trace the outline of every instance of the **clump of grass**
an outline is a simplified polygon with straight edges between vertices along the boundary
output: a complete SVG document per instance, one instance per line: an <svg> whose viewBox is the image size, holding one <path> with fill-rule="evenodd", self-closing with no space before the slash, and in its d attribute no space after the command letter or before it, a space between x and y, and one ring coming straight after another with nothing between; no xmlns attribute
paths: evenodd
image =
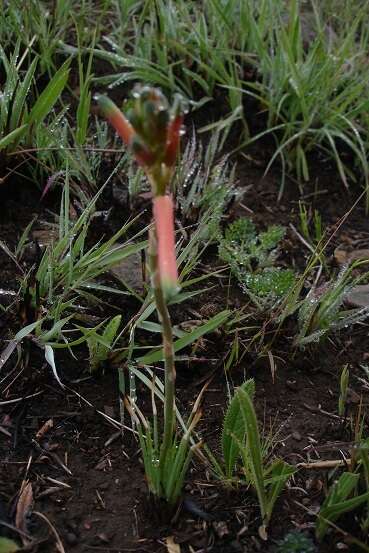
<svg viewBox="0 0 369 553"><path fill-rule="evenodd" d="M267 129L274 134L277 146L267 168L278 158L282 161L282 167L295 171L300 181L309 180L310 172L309 152L320 151L324 156L332 158L336 164L341 178L346 188L355 176L346 160L345 149L354 158L367 186L368 182L368 167L365 142L368 131L365 121L367 109L366 90L367 92L365 50L357 44L357 39L365 17L364 10L359 11L349 30L341 36L331 38L316 9L307 23L312 27L312 38L306 43L303 30L304 18L297 0L290 2L288 14L284 12L283 3L277 2L275 14L264 34L259 33L260 27L258 18L254 18L255 34L254 45L257 53L260 81L245 83L247 92L258 99L267 117Z"/></svg>
<svg viewBox="0 0 369 553"><path fill-rule="evenodd" d="M252 487L257 496L262 518L262 524L259 529L259 533L263 540L267 538L267 527L271 519L275 503L288 480L296 470L281 459L269 460L268 444L261 439L255 410L253 402L255 391L255 386L253 378L244 382L236 391L229 404L225 414L221 439L221 444L223 459L219 462L208 449L208 452L213 468L218 478L230 486L236 486L244 484Z"/></svg>
<svg viewBox="0 0 369 553"><path fill-rule="evenodd" d="M347 295L354 287L364 279L367 278L367 274L354 277L352 272L362 264L362 262L358 261L349 266L344 267L335 278L323 285L313 287L299 305L298 318L299 332L294 342L300 346L304 346L310 343L317 343L323 339L329 333L344 329L365 319L369 316L369 307L356 308L352 309L345 309L344 302Z"/></svg>
<svg viewBox="0 0 369 553"><path fill-rule="evenodd" d="M63 189L59 220L57 225L58 235L50 229L51 238L40 252L39 262L21 277L20 296L21 309L28 324L33 324L36 335L41 343L50 343L56 345L63 340L66 347L71 347L75 341L68 339L68 334L64 335L62 331L71 321L81 319L79 303L85 301L87 306L98 305L101 301L99 294L104 291L113 294L127 293L127 290L120 290L101 284L98 280L102 275L108 273L111 268L127 257L143 249L147 242L130 240L120 242L131 224L125 224L109 239L93 245L87 245L87 238L98 195L90 203L75 221L70 218L70 196L68 176ZM22 255L27 239L25 235L21 238L22 245L18 249L18 256ZM81 328L75 327L74 334L89 336ZM77 343L86 340L77 338ZM25 231L30 232L31 224ZM100 353L104 350L101 346Z"/></svg>
<svg viewBox="0 0 369 553"><path fill-rule="evenodd" d="M200 222L208 214L212 214L208 225L203 225L203 239L220 235L220 223L226 209L238 193L236 186L235 172L236 166L231 164L227 156L217 159L221 147L222 139L220 131L213 133L205 148L197 138L194 131L188 142L174 177L174 183L176 194L177 208L183 224L192 224Z"/></svg>
<svg viewBox="0 0 369 553"><path fill-rule="evenodd" d="M20 41L18 41L13 52L9 57L0 46L0 62L5 74L5 81L1 95L0 122L0 151L3 157L21 147L34 146L33 135L38 132L48 114L59 99L68 79L69 69L69 62L65 63L55 74L33 103L31 99L30 89L34 85L36 68L38 63L38 57L33 58L24 76L21 67L24 62L24 57L20 57Z"/></svg>

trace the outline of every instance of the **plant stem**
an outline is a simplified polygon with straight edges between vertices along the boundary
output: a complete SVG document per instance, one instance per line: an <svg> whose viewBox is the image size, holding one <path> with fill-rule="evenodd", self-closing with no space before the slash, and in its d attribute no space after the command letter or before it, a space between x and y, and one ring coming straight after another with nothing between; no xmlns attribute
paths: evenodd
<svg viewBox="0 0 369 553"><path fill-rule="evenodd" d="M176 375L175 368L173 342L172 324L163 291L161 287L158 270L156 240L155 232L152 228L149 233L149 245L148 249L152 283L158 316L162 326L162 335L164 355L165 373L164 427L163 438L160 454L160 466L164 468L166 456L173 442L173 435L175 423L175 381Z"/></svg>
<svg viewBox="0 0 369 553"><path fill-rule="evenodd" d="M121 429L122 436L123 438L124 430L124 420L125 410L124 406L125 386L125 379L124 370L121 366L118 369L118 376L119 396L119 400L120 416L122 428Z"/></svg>

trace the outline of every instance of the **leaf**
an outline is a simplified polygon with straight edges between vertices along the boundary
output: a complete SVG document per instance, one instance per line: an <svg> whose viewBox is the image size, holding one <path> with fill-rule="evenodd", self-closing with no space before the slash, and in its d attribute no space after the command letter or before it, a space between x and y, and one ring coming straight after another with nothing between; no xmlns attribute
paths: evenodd
<svg viewBox="0 0 369 553"><path fill-rule="evenodd" d="M267 502L268 516L270 518L276 501L281 493L286 483L291 476L295 473L296 469L290 465L286 463L281 459L276 459L273 463L268 469L268 472L270 472L270 479L264 481L266 486L270 480L270 488L268 493Z"/></svg>
<svg viewBox="0 0 369 553"><path fill-rule="evenodd" d="M14 129L20 124L26 108L26 99L35 71L38 60L39 58L35 57L28 69L23 81L19 87L16 94L14 102L11 109L11 115L9 129Z"/></svg>
<svg viewBox="0 0 369 553"><path fill-rule="evenodd" d="M213 331L224 323L230 317L230 311L224 310L209 320L204 324L196 328L179 339L174 342L174 351L176 352L184 348L197 340L205 334ZM143 364L151 364L155 362L162 361L164 358L163 348L158 351L152 351L144 356L137 359L137 362Z"/></svg>
<svg viewBox="0 0 369 553"><path fill-rule="evenodd" d="M347 498L355 489L359 481L360 475L346 472L344 472L336 483L331 487L327 496L323 503L318 515L318 521L316 527L316 535L318 539L323 539L328 527L328 522L334 522L342 514L355 508L365 501L369 498L369 492L358 497L348 500Z"/></svg>
<svg viewBox="0 0 369 553"><path fill-rule="evenodd" d="M222 450L226 468L226 474L228 478L231 478L233 473L236 461L240 454L240 449L235 436L243 445L246 433L246 429L241 412L241 406L239 397L237 390L230 402L226 413L224 419L223 429L221 438ZM255 391L254 379L249 379L241 385L241 388L253 398Z"/></svg>
<svg viewBox="0 0 369 553"><path fill-rule="evenodd" d="M50 342L55 338L58 338L63 328L69 321L73 316L74 315L70 315L66 317L56 321L53 325L51 329L46 332L43 333L40 338L41 343L45 343Z"/></svg>
<svg viewBox="0 0 369 553"><path fill-rule="evenodd" d="M253 481L253 485L256 490L262 517L263 524L268 525L270 514L267 508L267 500L266 496L263 469L263 459L258 426L256 415L252 400L248 393L240 387L237 392L239 396L241 411L247 434L247 452L245 446L241 451L245 466L249 465L252 473Z"/></svg>
<svg viewBox="0 0 369 553"><path fill-rule="evenodd" d="M6 147L13 142L21 137L26 131L28 127L28 123L23 125L15 129L0 139L0 150L4 149Z"/></svg>
<svg viewBox="0 0 369 553"><path fill-rule="evenodd" d="M41 319L32 323L31 323L20 330L17 333L14 338L17 342L20 342L24 338L32 333L40 324L43 320L44 319Z"/></svg>
<svg viewBox="0 0 369 553"><path fill-rule="evenodd" d="M32 510L33 506L33 494L32 485L29 481L24 487L20 494L17 504L15 521L16 523L16 527L23 533L27 533L28 518ZM25 544L29 541L22 538L23 543Z"/></svg>
<svg viewBox="0 0 369 553"><path fill-rule="evenodd" d="M64 389L65 387L63 383L61 381L58 375L56 367L53 348L48 344L46 344L45 347L45 359L50 366L52 370L54 376L60 386Z"/></svg>
<svg viewBox="0 0 369 553"><path fill-rule="evenodd" d="M170 536L166 538L166 545L168 553L181 553L181 549L179 544L177 544L174 542L174 538L171 536Z"/></svg>
<svg viewBox="0 0 369 553"><path fill-rule="evenodd" d="M28 123L31 124L35 123L37 125L41 123L50 111L58 99L66 84L68 78L70 61L68 59L60 68L40 95L29 114Z"/></svg>
<svg viewBox="0 0 369 553"><path fill-rule="evenodd" d="M112 344L113 340L114 340L119 327L121 322L122 317L121 315L117 315L111 319L107 325L103 333L103 338L107 343Z"/></svg>
<svg viewBox="0 0 369 553"><path fill-rule="evenodd" d="M0 537L0 553L13 553L20 550L18 546L14 541L4 537Z"/></svg>

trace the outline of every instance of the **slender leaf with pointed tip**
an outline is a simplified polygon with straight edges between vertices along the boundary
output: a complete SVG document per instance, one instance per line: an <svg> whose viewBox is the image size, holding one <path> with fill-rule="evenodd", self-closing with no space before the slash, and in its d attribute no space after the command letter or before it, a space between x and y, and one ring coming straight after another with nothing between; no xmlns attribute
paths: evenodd
<svg viewBox="0 0 369 553"><path fill-rule="evenodd" d="M244 423L244 419L241 412L241 406L240 397L236 390L236 392L230 402L224 418L222 434L221 439L222 449L225 465L226 476L230 479L232 478L237 460L241 454L239 443L244 444L247 430ZM241 385L240 389L244 391L252 398L254 397L255 389L255 384L253 379L249 379Z"/></svg>

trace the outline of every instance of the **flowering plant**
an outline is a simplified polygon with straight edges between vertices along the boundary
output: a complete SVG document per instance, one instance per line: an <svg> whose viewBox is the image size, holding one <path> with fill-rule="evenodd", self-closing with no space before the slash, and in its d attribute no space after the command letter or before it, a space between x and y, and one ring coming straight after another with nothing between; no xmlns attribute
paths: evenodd
<svg viewBox="0 0 369 553"><path fill-rule="evenodd" d="M104 96L97 97L102 112L118 133L127 147L131 150L138 164L142 166L151 184L153 197L153 227L150 231L148 252L152 286L158 314L162 327L163 346L165 366L164 421L163 436L160 442L158 435L157 414L153 393L153 426L149 423L137 406L133 407L126 397L126 406L137 425L147 481L150 491L158 498L163 498L171 505L175 505L180 495L182 486L193 450L196 446L190 446L191 434L200 417L197 401L189 419L187 430L179 441L176 434L175 382L176 378L172 326L166 301L178 291L178 275L175 250L174 206L170 188L178 154L183 116L183 111L180 99L176 97L172 108L159 89L148 87L135 88L132 107L125 116L111 100Z"/></svg>

